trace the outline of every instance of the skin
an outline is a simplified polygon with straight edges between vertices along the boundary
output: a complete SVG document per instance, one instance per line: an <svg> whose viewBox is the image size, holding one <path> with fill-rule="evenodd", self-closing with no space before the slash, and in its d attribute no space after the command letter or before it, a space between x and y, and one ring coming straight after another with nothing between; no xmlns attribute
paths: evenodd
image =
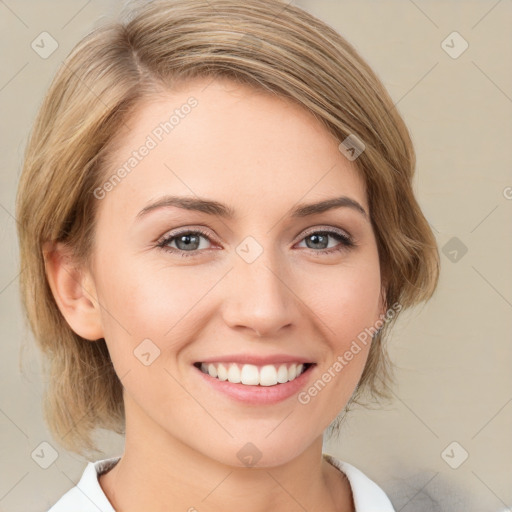
<svg viewBox="0 0 512 512"><path fill-rule="evenodd" d="M300 404L296 395L274 405L253 405L237 402L207 385L192 363L223 354L293 354L314 361L306 387L310 386L343 354L361 331L374 324L385 311L377 247L371 223L352 208L340 208L302 218L290 218L287 212L298 203L312 203L346 194L369 211L364 181L338 148L339 142L306 110L286 100L224 79L207 80L197 79L140 106L128 122L130 129L120 132L120 144L113 155L110 175L141 146L155 127L194 95L199 104L100 202L94 249L89 267L77 269L61 245L48 256L48 279L60 308L73 330L88 340L105 338L117 374L123 383L126 415L126 449L119 463L99 481L115 509L124 512L143 510L201 510L354 511L354 506L346 476L322 459L322 433L346 405L360 378L368 355L369 343L307 404ZM135 217L148 203L166 194L213 199L229 206L237 212L233 221L173 207L156 209L138 221ZM180 257L176 239L171 245L176 255L155 246L161 237L180 228L200 228L209 233L192 257ZM314 244L306 245L312 232L335 228L351 235L357 246L321 255ZM249 235L259 243L263 252L250 264L238 255L235 248ZM134 354L134 350L146 338L160 349L160 355L147 367ZM262 457L254 467L246 467L236 455L248 441L257 447ZM329 248L340 247L340 241L329 237Z"/></svg>

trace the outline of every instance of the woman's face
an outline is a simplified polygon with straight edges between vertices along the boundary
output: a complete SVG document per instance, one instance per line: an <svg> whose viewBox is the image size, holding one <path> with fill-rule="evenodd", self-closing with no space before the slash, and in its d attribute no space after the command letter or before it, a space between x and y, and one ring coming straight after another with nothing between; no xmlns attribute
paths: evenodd
<svg viewBox="0 0 512 512"><path fill-rule="evenodd" d="M196 80L143 106L128 122L101 188L95 191L99 204L97 229L91 272L94 294L100 305L98 315L115 369L123 384L128 433L159 449L170 439L222 463L242 466L258 459L261 466L286 463L310 446L344 407L360 379L370 345L358 342L359 351L352 350L352 358L343 357L361 332L375 324L385 307L380 301L381 283L377 245L369 218L356 207L342 206L318 211L304 206L346 196L369 212L365 187L354 166L338 149L338 143L309 112L282 99L226 80ZM294 378L298 363L305 372ZM182 208L178 200L189 200Z"/></svg>

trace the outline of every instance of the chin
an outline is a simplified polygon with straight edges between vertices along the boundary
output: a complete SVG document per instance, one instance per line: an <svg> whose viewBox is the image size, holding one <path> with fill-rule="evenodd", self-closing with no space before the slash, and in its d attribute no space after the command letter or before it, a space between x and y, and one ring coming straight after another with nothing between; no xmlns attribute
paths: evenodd
<svg viewBox="0 0 512 512"><path fill-rule="evenodd" d="M220 447L219 442L220 435L210 444L198 448L202 453L219 462L228 466L240 468L267 468L280 466L288 463L297 457L313 444L321 434L303 432L302 436L297 430L292 435L284 429L278 434L279 426L275 431L269 434L270 430L266 429L257 435L239 435L230 439Z"/></svg>

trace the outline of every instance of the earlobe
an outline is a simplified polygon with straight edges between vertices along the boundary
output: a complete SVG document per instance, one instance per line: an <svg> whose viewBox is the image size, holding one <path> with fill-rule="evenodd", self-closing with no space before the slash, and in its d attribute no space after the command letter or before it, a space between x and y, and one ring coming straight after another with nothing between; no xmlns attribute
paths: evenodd
<svg viewBox="0 0 512 512"><path fill-rule="evenodd" d="M44 253L45 266L47 278L55 300L62 314L69 325L74 332L85 339L94 340L103 338L103 333L100 310L93 279L89 271L78 266L73 258L70 248L62 243L45 244Z"/></svg>

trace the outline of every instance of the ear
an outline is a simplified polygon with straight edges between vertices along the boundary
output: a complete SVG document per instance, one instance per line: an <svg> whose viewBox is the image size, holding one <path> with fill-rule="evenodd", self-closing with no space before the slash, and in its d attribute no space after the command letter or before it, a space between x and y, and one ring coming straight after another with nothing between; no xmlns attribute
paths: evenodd
<svg viewBox="0 0 512 512"><path fill-rule="evenodd" d="M43 250L47 278L54 297L59 309L72 330L81 337L91 340L97 340L103 338L103 329L101 321L100 307L97 299L95 285L89 270L76 265L70 248L62 242L46 244Z"/></svg>

